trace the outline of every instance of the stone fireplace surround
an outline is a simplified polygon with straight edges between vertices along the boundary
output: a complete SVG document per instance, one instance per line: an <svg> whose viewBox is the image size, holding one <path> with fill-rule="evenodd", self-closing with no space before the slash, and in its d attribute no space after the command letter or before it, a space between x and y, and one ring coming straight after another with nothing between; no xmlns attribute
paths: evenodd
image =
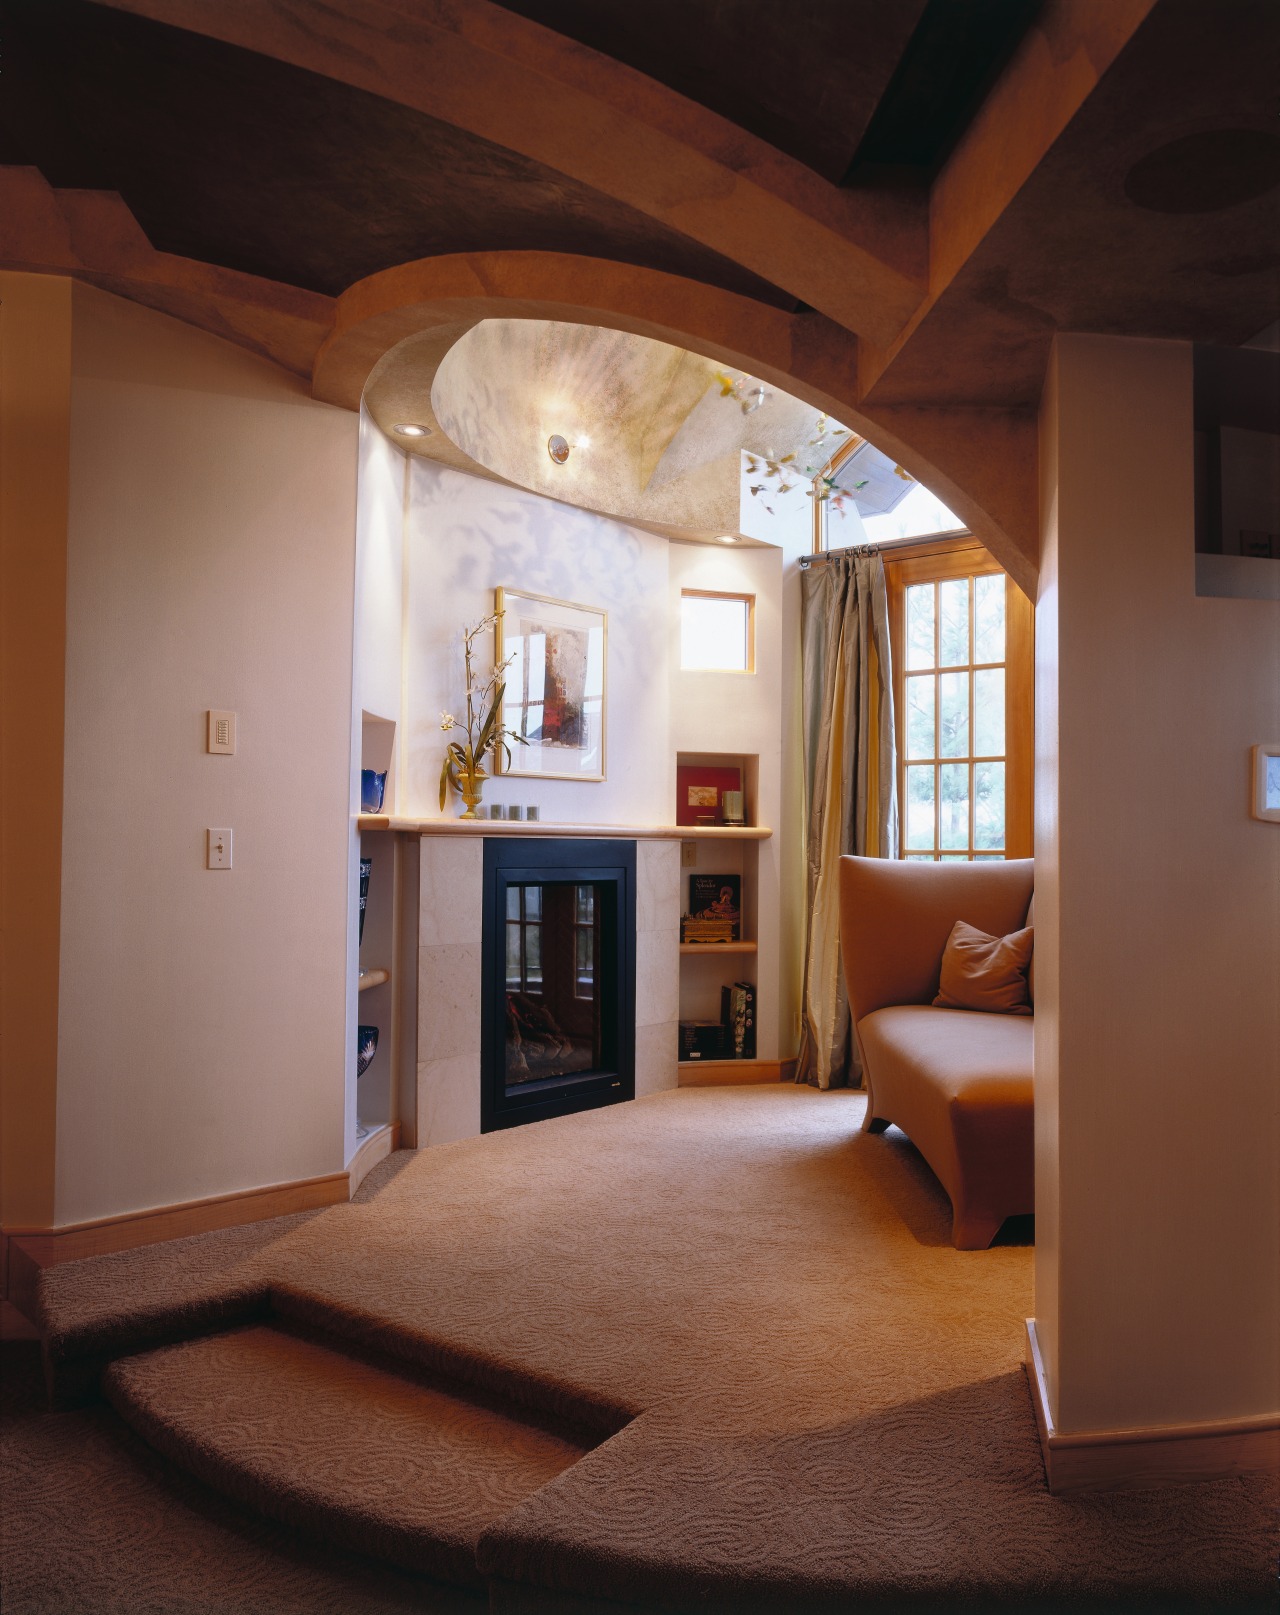
<svg viewBox="0 0 1280 1615"><path fill-rule="evenodd" d="M478 1136L481 1130L481 1008L484 832L421 836L418 949L417 1142L420 1147ZM635 1097L677 1086L679 995L679 841L670 837L636 838L636 1010ZM555 836L630 840L625 831L608 827L555 826Z"/></svg>

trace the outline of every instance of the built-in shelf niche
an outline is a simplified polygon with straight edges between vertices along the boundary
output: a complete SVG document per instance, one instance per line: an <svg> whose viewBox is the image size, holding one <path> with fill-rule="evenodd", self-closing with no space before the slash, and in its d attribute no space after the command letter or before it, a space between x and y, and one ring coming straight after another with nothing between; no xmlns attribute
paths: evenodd
<svg viewBox="0 0 1280 1615"><path fill-rule="evenodd" d="M387 775L382 812L393 813L396 799L395 761L396 757L396 723L392 720L362 709L361 734L361 770L370 770Z"/></svg>
<svg viewBox="0 0 1280 1615"><path fill-rule="evenodd" d="M680 1020L719 1020L722 988L738 980L753 979L757 992L757 1020L760 988L757 967L760 838L756 827L758 802L759 760L755 754L712 752L678 752L677 766L732 768L740 770L744 800L745 827L680 827L684 845L692 850L692 863L682 858L680 900L681 913L688 912L691 879L694 875L733 874L740 876L742 912L741 939L733 943L680 944ZM735 1062L745 1071L750 1062Z"/></svg>
<svg viewBox="0 0 1280 1615"><path fill-rule="evenodd" d="M378 1049L368 1069L356 1081L356 1113L360 1140L388 1124L399 1124L401 1143L411 1145L416 1141L417 965L419 850L416 837L405 837L383 829L364 829L358 837L359 857L371 860L370 884L357 970L357 1023L379 1027Z"/></svg>
<svg viewBox="0 0 1280 1615"><path fill-rule="evenodd" d="M754 826L758 821L759 757L753 754L708 752L678 752L676 758L677 771L683 767L736 768L741 774L744 801L744 821L746 826ZM679 807L677 803L673 817L678 821Z"/></svg>
<svg viewBox="0 0 1280 1615"><path fill-rule="evenodd" d="M357 1080L357 1117L359 1125L367 1130L387 1123L393 1118L394 1004L392 974L388 961L394 957L396 888L394 836L373 832L360 836L360 856L371 864L357 984L358 992L359 1023L379 1027L378 1047L370 1066Z"/></svg>

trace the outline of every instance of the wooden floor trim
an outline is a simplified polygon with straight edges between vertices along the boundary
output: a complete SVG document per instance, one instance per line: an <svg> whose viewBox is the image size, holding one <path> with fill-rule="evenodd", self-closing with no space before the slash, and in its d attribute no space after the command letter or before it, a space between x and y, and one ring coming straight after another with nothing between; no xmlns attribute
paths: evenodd
<svg viewBox="0 0 1280 1615"><path fill-rule="evenodd" d="M400 1124L396 1122L375 1129L368 1135L352 1158L348 1166L349 1194L353 1196L371 1169L399 1147Z"/></svg>
<svg viewBox="0 0 1280 1615"><path fill-rule="evenodd" d="M349 1200L350 1177L346 1171L303 1180L247 1190L58 1227L15 1227L2 1230L4 1298L26 1315L32 1316L34 1280L43 1267L315 1209Z"/></svg>
<svg viewBox="0 0 1280 1615"><path fill-rule="evenodd" d="M1054 1428L1047 1382L1034 1319L1026 1319L1026 1367L1049 1488L1055 1494L1172 1485L1280 1469L1280 1412L1237 1419L1128 1429L1063 1433Z"/></svg>
<svg viewBox="0 0 1280 1615"><path fill-rule="evenodd" d="M760 1084L794 1080L795 1059L784 1061L748 1060L682 1061L678 1068L678 1086L682 1088L696 1086Z"/></svg>

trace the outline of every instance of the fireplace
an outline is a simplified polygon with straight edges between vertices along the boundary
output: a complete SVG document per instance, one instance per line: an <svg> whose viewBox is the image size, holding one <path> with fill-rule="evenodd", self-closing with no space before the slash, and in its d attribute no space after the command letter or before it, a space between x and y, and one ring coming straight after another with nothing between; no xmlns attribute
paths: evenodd
<svg viewBox="0 0 1280 1615"><path fill-rule="evenodd" d="M634 1098L635 1081L636 850L634 841L583 839L489 837L484 840L481 1011L481 1131L486 1132Z"/></svg>

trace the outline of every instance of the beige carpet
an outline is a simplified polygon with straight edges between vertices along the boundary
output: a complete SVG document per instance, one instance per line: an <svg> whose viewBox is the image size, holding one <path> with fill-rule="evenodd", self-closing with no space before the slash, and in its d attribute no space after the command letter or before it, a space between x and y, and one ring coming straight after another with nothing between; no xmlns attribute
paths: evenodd
<svg viewBox="0 0 1280 1615"><path fill-rule="evenodd" d="M240 1510L161 1460L102 1405L51 1414L47 1409L37 1346L26 1342L0 1345L0 1609L7 1615L328 1615L486 1615L484 1595L426 1583L403 1572L300 1539L286 1529Z"/></svg>
<svg viewBox="0 0 1280 1615"><path fill-rule="evenodd" d="M1067 1500L1046 1493L1021 1362L1023 1320L1032 1310L1030 1248L953 1251L946 1198L901 1135L860 1135L861 1096L782 1087L692 1090L392 1159L349 1207L51 1270L42 1287L50 1359L68 1387L101 1356L133 1356L112 1373L133 1383L137 1417L167 1423L195 1448L210 1441L208 1417L191 1411L221 1389L238 1410L245 1399L217 1366L223 1347L191 1354L192 1381L140 1367L139 1348L261 1316L342 1336L469 1389L570 1422L594 1448L476 1526L476 1563L502 1607L540 1607L512 1587L657 1607L785 1610L878 1607L1273 1607L1278 1486L1269 1478ZM266 1419L243 1427L243 1471L282 1445L281 1424ZM298 1429L293 1443L304 1471L310 1434Z"/></svg>

